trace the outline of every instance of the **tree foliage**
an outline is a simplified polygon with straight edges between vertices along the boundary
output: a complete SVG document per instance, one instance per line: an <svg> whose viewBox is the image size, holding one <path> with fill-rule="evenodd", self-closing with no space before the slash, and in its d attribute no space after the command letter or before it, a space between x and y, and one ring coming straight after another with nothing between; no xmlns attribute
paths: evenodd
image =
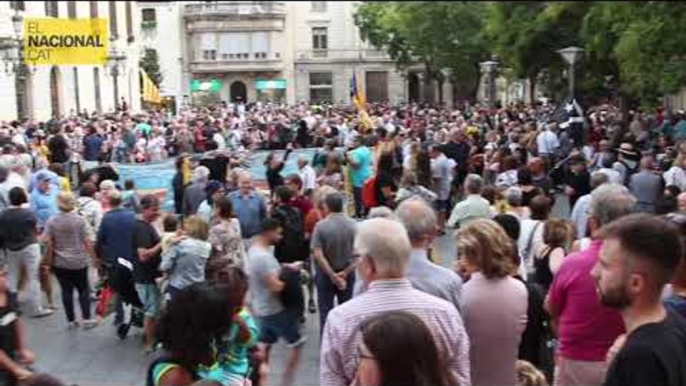
<svg viewBox="0 0 686 386"><path fill-rule="evenodd" d="M565 96L565 64L557 52L561 48L573 45L585 48L586 52L582 60L576 67L578 93L583 95L632 97L648 105L659 101L659 97L679 91L686 83L686 33L680 23L686 16L686 3L648 1L608 2L561 1L539 2L533 1L491 2L403 2L363 2L354 17L363 37L377 47L386 50L401 70L421 62L432 77L441 80L441 68L452 68L455 79L463 83L479 78L479 62L495 54L500 64L501 73L514 77L547 82L550 96Z"/></svg>
<svg viewBox="0 0 686 386"><path fill-rule="evenodd" d="M417 63L423 64L429 76L440 82L444 81L441 69L453 69L454 80L472 93L475 91L478 80L478 63L487 55L481 34L483 15L485 4L477 2L401 2L387 1L385 2L366 2L357 9L355 16L355 24L359 27L362 37L377 48L385 49L401 70L405 70L410 66Z"/></svg>

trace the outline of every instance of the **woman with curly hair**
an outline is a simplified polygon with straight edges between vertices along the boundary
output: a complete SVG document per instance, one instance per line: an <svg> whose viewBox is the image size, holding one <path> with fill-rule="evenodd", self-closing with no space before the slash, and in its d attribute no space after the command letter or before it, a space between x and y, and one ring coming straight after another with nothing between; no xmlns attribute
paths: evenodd
<svg viewBox="0 0 686 386"><path fill-rule="evenodd" d="M527 291L525 285L511 276L517 274L517 267L513 261L514 246L501 226L492 220L478 219L470 222L456 232L458 255L458 263L462 271L471 278L463 287L460 304L466 330L470 338L470 356L472 385L516 384L515 366L521 337L527 322Z"/></svg>
<svg viewBox="0 0 686 386"><path fill-rule="evenodd" d="M157 337L165 352L152 362L148 369L146 386L181 386L190 385L201 379L213 380L204 369L214 366L214 346L216 341L231 329L233 316L241 305L228 296L229 291L220 290L215 286L209 286L203 283L190 286L178 292L162 314L157 329Z"/></svg>

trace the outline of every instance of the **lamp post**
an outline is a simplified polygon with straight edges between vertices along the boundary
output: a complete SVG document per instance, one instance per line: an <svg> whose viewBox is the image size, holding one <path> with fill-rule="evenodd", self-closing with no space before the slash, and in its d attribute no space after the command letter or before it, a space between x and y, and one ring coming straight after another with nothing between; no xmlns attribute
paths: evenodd
<svg viewBox="0 0 686 386"><path fill-rule="evenodd" d="M570 99L574 101L575 79L575 64L578 59L580 59L584 52L582 48L572 46L557 51L563 58L569 67L569 89Z"/></svg>
<svg viewBox="0 0 686 386"><path fill-rule="evenodd" d="M115 43L116 42L113 38L109 40L111 41L107 65L109 69L111 75L113 79L114 89L114 109L116 113L119 100L118 78L125 68L126 54L118 50Z"/></svg>
<svg viewBox="0 0 686 386"><path fill-rule="evenodd" d="M480 63L480 67L482 72L485 76L485 89L484 91L489 107L495 106L495 71L498 65L498 62L493 60L489 60Z"/></svg>
<svg viewBox="0 0 686 386"><path fill-rule="evenodd" d="M4 70L6 74L15 74L15 83L17 98L17 114L18 118L24 118L26 114L25 88L25 84L27 76L35 72L36 68L25 64L25 56L22 38L23 34L23 16L16 12L11 18L14 35L0 40L0 51L4 65Z"/></svg>

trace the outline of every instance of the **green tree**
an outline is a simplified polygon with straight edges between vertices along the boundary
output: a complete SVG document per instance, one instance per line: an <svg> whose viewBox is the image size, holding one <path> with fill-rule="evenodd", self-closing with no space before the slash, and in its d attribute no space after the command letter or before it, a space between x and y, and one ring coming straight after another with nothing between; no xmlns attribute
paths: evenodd
<svg viewBox="0 0 686 386"><path fill-rule="evenodd" d="M422 63L429 78L433 78L441 84L446 80L441 70L449 68L453 70L453 80L458 86L458 95L473 96L478 85L478 63L485 55L483 40L481 36L481 23L483 18L484 4L476 2L399 2L388 1L384 2L366 2L359 7L355 14L355 22L359 29L363 38L379 49L384 49L395 62L399 70L403 71L413 64Z"/></svg>
<svg viewBox="0 0 686 386"><path fill-rule="evenodd" d="M143 56L140 60L139 65L148 75L154 84L159 88L161 84L163 79L161 72L157 50L148 48L146 48Z"/></svg>
<svg viewBox="0 0 686 386"><path fill-rule="evenodd" d="M529 95L533 97L536 85L541 76L555 86L551 91L559 90L560 79L565 65L556 51L567 46L582 44L578 33L590 4L585 2L553 2L515 1L513 2L489 2L486 14L483 32L488 41L493 52L497 54L502 67L510 68L514 77L528 79L530 86Z"/></svg>

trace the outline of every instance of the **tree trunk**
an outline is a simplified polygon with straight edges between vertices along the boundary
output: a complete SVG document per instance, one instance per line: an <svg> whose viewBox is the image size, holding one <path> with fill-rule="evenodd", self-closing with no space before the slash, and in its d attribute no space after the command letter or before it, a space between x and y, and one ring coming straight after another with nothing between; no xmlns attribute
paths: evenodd
<svg viewBox="0 0 686 386"><path fill-rule="evenodd" d="M536 86L537 74L534 74L529 76L528 81L529 79L529 99L528 103L533 105L536 101L535 93L536 89Z"/></svg>
<svg viewBox="0 0 686 386"><path fill-rule="evenodd" d="M438 101L439 105L442 105L444 101L443 88L444 81L442 78L438 77L436 79L438 87Z"/></svg>

